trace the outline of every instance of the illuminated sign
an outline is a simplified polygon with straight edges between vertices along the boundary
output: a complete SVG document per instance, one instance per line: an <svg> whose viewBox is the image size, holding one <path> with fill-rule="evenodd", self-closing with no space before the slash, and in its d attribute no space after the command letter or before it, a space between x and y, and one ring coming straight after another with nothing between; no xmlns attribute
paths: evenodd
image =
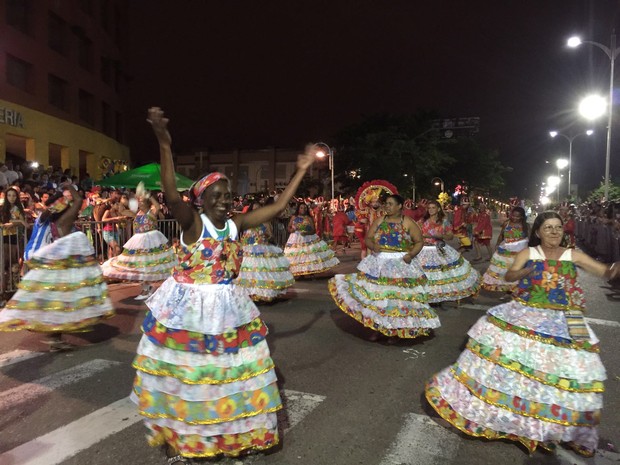
<svg viewBox="0 0 620 465"><path fill-rule="evenodd" d="M9 125L15 127L24 128L23 119L21 113L10 108L0 107L0 123Z"/></svg>

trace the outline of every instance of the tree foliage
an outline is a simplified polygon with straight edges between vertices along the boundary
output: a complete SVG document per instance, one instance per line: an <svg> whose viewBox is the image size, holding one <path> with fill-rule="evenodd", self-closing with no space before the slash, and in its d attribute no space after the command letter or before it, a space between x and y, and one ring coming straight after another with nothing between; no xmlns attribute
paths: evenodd
<svg viewBox="0 0 620 465"><path fill-rule="evenodd" d="M411 192L413 181L420 196L437 195L436 190L432 192L431 180L435 177L441 178L447 190L465 181L470 188L479 187L487 191L499 188L505 183L502 176L509 168L504 167L499 161L497 153L483 149L474 138L456 139L452 141L443 141L437 137L437 132L431 128L431 120L438 118L433 113L419 112L413 115L396 116L392 115L375 115L367 117L362 121L343 130L335 138L336 155L334 159L336 177L343 191L353 192L363 182L375 179L385 179L396 185L401 192Z"/></svg>
<svg viewBox="0 0 620 465"><path fill-rule="evenodd" d="M589 194L588 199L589 202L599 202L603 200L604 196L604 181L602 181L599 187L594 190ZM620 202L620 186L611 182L610 178L609 191L609 200L613 202Z"/></svg>

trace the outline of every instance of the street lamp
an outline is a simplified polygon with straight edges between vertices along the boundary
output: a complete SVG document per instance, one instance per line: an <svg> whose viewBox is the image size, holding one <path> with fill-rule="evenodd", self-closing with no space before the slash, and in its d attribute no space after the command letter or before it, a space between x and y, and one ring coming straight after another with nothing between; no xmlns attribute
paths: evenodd
<svg viewBox="0 0 620 465"><path fill-rule="evenodd" d="M550 131L549 134L552 138L559 136L563 137L569 141L569 145L568 176L568 196L570 199L571 192L572 156L572 145L574 139L581 135L585 135L590 136L595 131L591 130L587 130L587 131L570 136L560 133L557 131Z"/></svg>
<svg viewBox="0 0 620 465"><path fill-rule="evenodd" d="M444 183L442 179L437 177L436 177L431 180L432 184L436 186L440 186L441 192L444 192Z"/></svg>
<svg viewBox="0 0 620 465"><path fill-rule="evenodd" d="M334 153L330 146L322 142L314 144L326 149L326 151L321 150L316 153L317 158L323 158L326 156L328 156L329 167L331 176L331 199L334 199L334 163L333 161Z"/></svg>
<svg viewBox="0 0 620 465"><path fill-rule="evenodd" d="M612 128L613 106L614 71L615 60L620 52L620 49L616 48L616 36L614 30L611 35L610 44L610 48L604 45L593 41L583 41L578 37L572 37L568 40L567 45L573 48L577 47L583 43L595 46L603 50L610 60L610 78L608 108L607 107L608 116L607 133L606 156L605 174L604 195L607 201L609 197L610 169L611 139Z"/></svg>

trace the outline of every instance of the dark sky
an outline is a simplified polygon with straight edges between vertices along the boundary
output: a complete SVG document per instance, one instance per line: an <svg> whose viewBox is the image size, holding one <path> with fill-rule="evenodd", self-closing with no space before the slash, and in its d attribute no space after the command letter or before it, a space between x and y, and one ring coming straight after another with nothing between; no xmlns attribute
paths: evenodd
<svg viewBox="0 0 620 465"><path fill-rule="evenodd" d="M525 195L553 170L543 162L569 153L567 140L550 141L548 130L556 128L569 135L587 128L574 110L581 96L593 91L608 95L610 61L600 49L584 45L577 50L565 47L565 40L574 33L609 46L612 29L619 23L619 1L604 0L542 0L436 1L400 0L262 1L136 0L129 3L131 40L128 57L130 80L129 141L135 161L145 161L158 156L155 141L144 119L146 107L160 105L170 117L175 152L204 147L217 149L279 147L302 147L306 141L328 140L342 128L372 113L407 113L422 109L435 110L444 117L480 116L480 137L485 146L498 150L504 163L515 168L509 179L510 194ZM573 182L580 184L580 191L594 187L604 174L606 124L602 120L594 126L598 131L591 139L579 138L573 144ZM620 174L620 119L617 115L612 153L612 177Z"/></svg>

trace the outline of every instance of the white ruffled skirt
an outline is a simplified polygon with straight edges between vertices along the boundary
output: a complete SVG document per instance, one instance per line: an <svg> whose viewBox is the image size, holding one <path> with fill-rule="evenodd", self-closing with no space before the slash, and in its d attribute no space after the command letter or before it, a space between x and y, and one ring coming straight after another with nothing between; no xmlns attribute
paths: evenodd
<svg viewBox="0 0 620 465"><path fill-rule="evenodd" d="M102 266L104 276L123 280L136 281L160 281L168 278L173 267L177 265L178 261L172 249L168 244L168 240L158 229L146 232L134 234L124 245L121 255L109 259Z"/></svg>
<svg viewBox="0 0 620 465"><path fill-rule="evenodd" d="M517 285L517 282L509 282L505 281L504 276L511 266L517 253L526 248L528 244L528 239L524 239L517 241L508 243L503 241L494 253L491 259L490 264L483 276L481 285L483 289L490 291L509 292Z"/></svg>
<svg viewBox="0 0 620 465"><path fill-rule="evenodd" d="M424 246L418 255L414 259L421 267L427 279L426 289L429 303L436 303L464 298L478 293L480 285L480 274L472 267L470 262L465 259L453 248L446 244L441 252L436 246Z"/></svg>
<svg viewBox="0 0 620 465"><path fill-rule="evenodd" d="M114 310L100 267L94 256L94 249L85 235L81 232L74 232L55 241L37 250L28 263L30 269L21 281L15 294L0 312L0 330L7 331L25 329L43 332L63 332L78 331L96 324L103 319L113 316Z"/></svg>
<svg viewBox="0 0 620 465"><path fill-rule="evenodd" d="M243 246L243 259L238 277L235 281L237 285L246 290L252 300L257 301L272 301L286 294L288 288L295 284L294 277L290 270L290 263L280 248L272 245L261 244Z"/></svg>
<svg viewBox="0 0 620 465"><path fill-rule="evenodd" d="M316 234L304 235L298 232L295 232L290 234L283 252L290 263L290 270L294 276L300 276L320 273L328 270L339 264L339 260L336 258L333 250L329 248L328 244L319 238Z"/></svg>
<svg viewBox="0 0 620 465"><path fill-rule="evenodd" d="M394 336L402 338L413 338L430 334L431 330L439 327L440 323L436 313L427 303L427 297L424 287L426 279L419 266L413 261L408 265L402 258L405 252L382 252L365 257L358 266L359 273L345 275L339 274L329 280L330 293L341 310L365 326L388 336Z"/></svg>
<svg viewBox="0 0 620 465"><path fill-rule="evenodd" d="M466 348L455 364L436 374L426 385L426 398L442 417L460 430L470 435L492 439L504 438L522 442L531 452L539 445L547 449L554 448L556 443L567 443L583 455L591 455L597 446L598 436L596 426L599 422L606 373L598 353L598 340L589 327L590 340L577 344L571 339L563 312L531 307L512 301L489 310L468 332L469 338Z"/></svg>

